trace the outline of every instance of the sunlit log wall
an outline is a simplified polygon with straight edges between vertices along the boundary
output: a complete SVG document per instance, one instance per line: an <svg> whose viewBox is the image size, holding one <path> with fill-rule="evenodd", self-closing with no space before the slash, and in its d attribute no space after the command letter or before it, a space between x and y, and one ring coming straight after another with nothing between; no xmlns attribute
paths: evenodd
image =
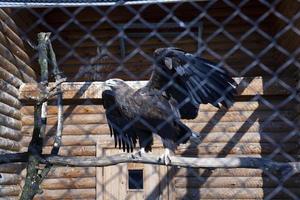
<svg viewBox="0 0 300 200"><path fill-rule="evenodd" d="M211 34L219 28L204 17L202 39L207 42L206 47L219 54L219 58L212 55L210 51L204 50L201 56L218 62L222 59L233 77L237 77L243 80L239 87L239 93L236 99L236 103L228 110L222 109L218 110L208 105L202 105L197 119L184 122L194 130L201 133L203 137L202 143L197 146L191 144L181 145L175 154L196 157L220 157L243 156L263 157L284 162L299 158L299 135L290 133L295 128L291 125L297 116L295 109L297 105L293 98L280 106L273 108L269 105L278 105L292 94L288 87L295 88L297 81L296 73L297 67L292 64L279 71L278 78L288 85L284 85L276 78L269 87L267 82L273 78L265 67L273 71L277 70L288 58L273 48L261 57L258 64L246 70L247 66L253 62L253 58L240 50L225 57L226 52L234 47L235 42L230 40L225 34L221 32L211 40L207 40ZM100 19L101 15L91 8L85 8L76 15L75 19L82 23L81 28L75 23L69 23L59 34L60 39L53 40L54 46L59 62L69 81L102 81L112 77L122 78L126 80L148 80L151 71L149 67L151 62L141 56L135 56L125 62L123 68L118 68L118 63L109 58L101 59L93 59L96 54L96 44L90 39L85 40L77 46L73 45L84 37L86 33L82 27L90 27ZM170 198L179 199L262 199L268 195L278 186L277 182L259 169L217 169L207 170L199 169L195 170L194 169L171 169L168 179L172 187ZM96 144L104 141L114 141L108 137L109 132L100 99L87 100L78 98L65 100L63 144L59 155L86 156L96 156ZM44 192L35 199L96 199L96 168L87 168L58 167L53 169L42 185ZM22 123L20 123L20 114L14 105L16 112L2 113L13 117L9 118L11 127L4 126L5 130L12 131L5 135L14 136L6 139L13 144L19 137L20 127L23 138L21 142L9 146L10 151L13 147L17 150L26 151L31 135L33 127L33 107L28 104L22 107ZM256 31L241 41L241 45L257 55L271 43ZM223 27L235 38L239 38L253 26L240 17L236 17ZM44 16L44 21L56 30L71 18L60 9L54 9ZM90 33L99 41L105 42L117 35L118 31L108 23L102 23ZM208 10L208 14L221 24L234 10L220 1ZM44 153L48 153L53 142L53 136L55 129L57 108L49 105L48 116L48 137L45 143ZM256 1L249 1L242 9L243 14L253 20L257 19L269 9ZM183 4L172 13L183 21L191 21L200 14L191 4ZM269 34L275 35L285 24L273 16L265 18L258 27ZM133 18L134 14L124 8L120 7L111 11L107 17L115 23L124 24ZM149 22L155 23L168 14L157 6L153 5L144 10L140 15ZM1 68L1 77L3 72L13 77L10 88L17 88L22 81L16 70L13 66L21 62L17 61ZM139 45L144 52L150 54L156 48L166 46L157 37L153 37ZM196 51L199 44L191 37L187 36L172 44L190 51ZM278 40L290 53L297 47L296 43L297 35L288 32L289 37L282 36ZM281 3L279 9L288 17L294 15L299 8L299 3L292 1L295 5ZM128 28L125 32L133 41L138 42L142 40L138 37L151 29ZM295 176L288 179L283 185L299 196L300 187ZM117 38L107 49L120 60L123 56L120 49L120 42ZM30 34L35 35L40 31L50 31L47 27L41 25L33 28ZM36 17L25 10L17 13L35 22ZM289 199L288 195L283 192L279 192L272 198L283 199ZM125 56L134 50L134 46L126 42ZM180 32L184 30L176 27L165 31L162 25L161 32ZM16 39L16 34L9 34L13 43L18 47L22 48ZM8 186L6 191L12 196L17 195L18 191ZM6 27L6 34L14 31L12 24L7 23ZM8 168L6 173L15 173L19 168ZM31 76L26 66L22 72L31 78ZM25 62L24 55L17 54L20 60ZM69 13L75 12L75 8L69 8ZM171 42L174 36L165 36ZM44 12L46 9L37 9L36 12ZM192 29L197 36L197 27ZM262 98L253 98L257 93ZM72 53L67 45L74 49ZM3 56L9 61L9 55ZM38 67L33 65L37 73ZM4 94L8 95L8 89ZM281 145L279 149L277 144Z"/></svg>
<svg viewBox="0 0 300 200"><path fill-rule="evenodd" d="M22 147L20 142L22 137L21 131L22 123L21 121L22 115L20 110L22 106L18 98L19 94L19 87L24 83L34 83L36 79L34 70L30 66L30 59L23 42L18 31L18 26L11 17L11 12L8 10L0 9L0 154L7 152L19 152ZM17 197L20 192L21 177L20 173L23 167L22 165L14 164L0 165L0 199L4 198Z"/></svg>

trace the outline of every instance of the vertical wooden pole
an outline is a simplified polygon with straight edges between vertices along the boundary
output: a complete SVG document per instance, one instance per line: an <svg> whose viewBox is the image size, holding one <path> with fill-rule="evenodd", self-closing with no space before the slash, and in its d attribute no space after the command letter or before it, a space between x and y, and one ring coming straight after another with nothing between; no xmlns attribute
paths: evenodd
<svg viewBox="0 0 300 200"><path fill-rule="evenodd" d="M54 144L51 153L53 155L57 155L60 147L61 145L61 141L63 126L63 98L62 93L61 84L59 84L60 80L64 77L62 77L62 73L59 68L57 64L56 58L51 42L48 43L49 51L49 55L50 59L53 69L53 74L55 78L56 85L57 85L56 89L57 95L57 100L58 112L57 116L58 118L57 123L57 127Z"/></svg>
<svg viewBox="0 0 300 200"><path fill-rule="evenodd" d="M46 125L46 120L47 112L46 110L47 106L46 102L40 103L39 102L35 105L34 118L34 129L32 139L30 143L28 148L29 158L27 168L27 173L24 186L21 195L20 200L29 200L33 198L40 190L39 186L40 184L39 169L38 169L40 154L41 156L43 145L43 140L45 135ZM38 40L39 44L38 46L39 62L41 69L41 85L42 96L47 95L48 75L48 69L47 46L47 42L51 33L38 33Z"/></svg>

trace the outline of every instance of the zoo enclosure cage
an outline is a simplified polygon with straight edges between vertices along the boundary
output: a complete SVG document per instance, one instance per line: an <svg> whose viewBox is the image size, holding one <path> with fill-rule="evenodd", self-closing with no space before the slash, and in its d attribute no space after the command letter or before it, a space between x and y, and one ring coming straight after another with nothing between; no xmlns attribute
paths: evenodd
<svg viewBox="0 0 300 200"><path fill-rule="evenodd" d="M91 1L85 4L78 1L66 1L59 3L49 1L33 2L35 1L2 3L1 20L2 45L1 58L6 65L1 66L3 80L14 86L14 81L5 79L4 73L17 77L24 83L39 81L39 71L36 54L27 43L36 44L36 36L38 32L52 32L51 38L59 64L69 82L64 87L69 88L69 95L64 98L65 118L61 155L90 156L112 155L120 151L114 150L103 113L99 96L91 94L97 89L97 82L87 84L82 82L93 81L103 81L115 77L130 81L148 80L152 69L152 52L159 47L175 46L225 66L239 84L235 104L227 110L223 108L218 110L206 104L200 108L199 117L192 121L185 121L188 126L203 135L203 142L197 146L189 144L180 146L175 153L179 155L198 157L223 157L238 156L261 157L283 162L299 161L299 136L298 117L299 95L298 97L299 66L300 22L299 1L232 1L222 1L144 2L140 1L118 2L109 1L105 2ZM284 176L264 172L260 169L181 169L143 165L122 165L99 169L93 168L55 168L43 183L44 193L37 198L116 199L129 198L196 199L220 198L227 199L299 199L300 191L297 180L298 175L291 173ZM15 106L22 114L22 118L11 116L1 110L3 117L10 117L16 125L2 122L1 126L21 132L22 139L9 138L19 144L20 148L3 150L26 151L33 126L33 109L30 103L21 98L22 104ZM49 105L48 137L44 151L48 151L56 121L54 115L58 111ZM5 184L2 190L2 196L18 196L18 190L4 190L9 187ZM162 145L157 142L154 152L159 153ZM14 105L2 98L2 104ZM16 84L14 88L19 89L20 85ZM3 174L9 174L6 168ZM115 187L119 188L119 192L115 192ZM12 91L16 94L23 91ZM15 185L21 184L21 179Z"/></svg>

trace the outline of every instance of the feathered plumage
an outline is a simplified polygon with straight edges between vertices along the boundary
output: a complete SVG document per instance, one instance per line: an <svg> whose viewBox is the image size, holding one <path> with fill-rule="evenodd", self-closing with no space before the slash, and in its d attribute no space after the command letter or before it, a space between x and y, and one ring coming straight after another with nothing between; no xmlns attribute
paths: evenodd
<svg viewBox="0 0 300 200"><path fill-rule="evenodd" d="M148 84L144 87L137 90L133 89L120 79L112 79L105 82L107 89L103 92L102 96L107 118L111 133L114 137L116 147L132 152L138 140L141 148L150 151L153 143L153 138L152 133L158 134L162 139L165 148L174 149L178 144L187 142L193 133L189 128L180 121L180 119L193 119L197 117L200 104L205 104L209 103L219 108L221 105L228 107L232 104L236 86L235 82L228 74L224 68L204 59L197 57L178 48L161 48L154 51L155 66Z"/></svg>

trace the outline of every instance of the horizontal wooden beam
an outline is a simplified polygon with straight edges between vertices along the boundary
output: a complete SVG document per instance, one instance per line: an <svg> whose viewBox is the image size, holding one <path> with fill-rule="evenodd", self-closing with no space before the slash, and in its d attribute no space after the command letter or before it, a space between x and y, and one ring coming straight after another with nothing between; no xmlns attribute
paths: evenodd
<svg viewBox="0 0 300 200"><path fill-rule="evenodd" d="M270 79L261 77L249 77L243 78L234 78L238 85L237 92L238 90L238 95L254 95L258 94L263 95L282 95L289 94L289 91L283 87L279 83L275 81L274 83L269 86L265 86ZM104 87L104 82L67 82L62 84L63 98L66 99L102 99L102 92ZM28 100L37 98L40 92L37 84L28 83L24 84L20 87L20 94L19 98L23 100ZM135 89L137 89L146 85L148 81L127 81L128 84ZM293 80L286 79L288 80L281 80L292 87L294 85ZM53 87L54 83L50 83L48 87Z"/></svg>
<svg viewBox="0 0 300 200"><path fill-rule="evenodd" d="M298 103L296 102L289 102L279 107L277 105L281 103L281 101L277 101L272 99L267 101L273 106L266 105L260 102L254 101L237 101L229 108L228 109L224 108L219 109L209 104L201 104L200 107L200 112L223 112L221 111L228 112L232 112L239 111L237 112L248 111L272 111L276 108L281 110L282 111L292 110L293 112ZM71 114L103 114L106 110L102 107L104 106L94 105L65 105L64 108L64 112L67 116ZM33 117L34 111L34 106L29 106L23 105L20 112L24 115L32 115ZM55 105L48 105L47 110L47 114L50 115L57 115L57 106ZM1 105L0 103L0 107L1 109ZM274 105L274 109L273 108Z"/></svg>

